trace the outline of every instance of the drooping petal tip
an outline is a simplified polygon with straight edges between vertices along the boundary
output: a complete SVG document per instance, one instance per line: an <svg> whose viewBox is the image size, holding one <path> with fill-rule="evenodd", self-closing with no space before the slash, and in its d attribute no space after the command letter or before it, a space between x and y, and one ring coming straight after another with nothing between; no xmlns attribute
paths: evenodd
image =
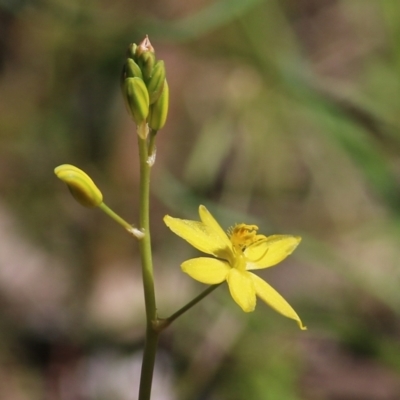
<svg viewBox="0 0 400 400"><path fill-rule="evenodd" d="M287 301L270 285L258 276L252 273L249 273L252 279L257 296L259 297L267 304L276 311L286 317L296 321L298 324L301 330L306 330L306 327L303 325L299 316Z"/></svg>
<svg viewBox="0 0 400 400"><path fill-rule="evenodd" d="M303 330L307 330L307 327L302 324L301 320L298 320L297 322L299 326L300 329Z"/></svg>

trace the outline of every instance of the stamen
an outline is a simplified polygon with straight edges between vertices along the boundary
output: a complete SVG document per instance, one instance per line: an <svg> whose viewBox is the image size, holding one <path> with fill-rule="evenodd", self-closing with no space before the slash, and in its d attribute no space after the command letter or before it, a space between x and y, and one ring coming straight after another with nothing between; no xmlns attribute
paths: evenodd
<svg viewBox="0 0 400 400"><path fill-rule="evenodd" d="M265 236L261 235L257 235L258 226L254 225L238 224L235 226L230 228L228 231L231 241L234 247L243 251L245 248L265 237Z"/></svg>

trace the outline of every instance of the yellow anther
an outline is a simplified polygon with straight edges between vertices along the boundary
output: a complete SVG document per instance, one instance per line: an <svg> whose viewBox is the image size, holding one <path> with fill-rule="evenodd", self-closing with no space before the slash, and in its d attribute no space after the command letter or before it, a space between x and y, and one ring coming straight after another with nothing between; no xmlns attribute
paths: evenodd
<svg viewBox="0 0 400 400"><path fill-rule="evenodd" d="M231 241L234 247L235 248L239 248L242 250L247 247L264 237L263 235L257 235L258 226L254 225L238 224L229 230L229 232Z"/></svg>

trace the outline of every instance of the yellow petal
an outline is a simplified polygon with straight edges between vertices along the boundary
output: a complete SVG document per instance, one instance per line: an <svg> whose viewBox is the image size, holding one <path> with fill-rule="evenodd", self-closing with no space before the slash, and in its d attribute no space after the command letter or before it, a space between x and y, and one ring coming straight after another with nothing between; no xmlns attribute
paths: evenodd
<svg viewBox="0 0 400 400"><path fill-rule="evenodd" d="M215 230L203 223L198 221L185 220L171 217L167 215L164 219L165 224L177 235L184 239L194 247L203 252L221 258L227 258L228 251L227 250L225 241L221 239L220 235L214 231Z"/></svg>
<svg viewBox="0 0 400 400"><path fill-rule="evenodd" d="M265 240L259 241L248 247L245 251L245 256L248 261L246 268L247 270L259 269L274 266L283 260L294 251L302 239L296 236L282 235L271 235Z"/></svg>
<svg viewBox="0 0 400 400"><path fill-rule="evenodd" d="M242 309L243 311L248 312L254 311L256 303L256 294L254 286L252 279L250 275L247 271L241 271L235 268L231 268L227 276L227 279L231 296L235 301Z"/></svg>
<svg viewBox="0 0 400 400"><path fill-rule="evenodd" d="M191 259L184 262L181 266L182 270L186 273L191 277L196 280L206 284L217 284L222 282L225 280L230 268L229 264L223 261L211 258L203 257Z"/></svg>
<svg viewBox="0 0 400 400"><path fill-rule="evenodd" d="M232 246L231 242L226 233L221 227L212 215L207 209L205 206L201 205L199 207L199 215L202 222L213 230L220 238L221 242L223 242L226 247L231 248Z"/></svg>
<svg viewBox="0 0 400 400"><path fill-rule="evenodd" d="M302 324L301 320L297 314L294 310L284 298L274 289L267 283L259 277L254 274L249 273L253 281L255 290L257 295L265 302L271 307L286 317L290 318L296 321L302 330L308 329Z"/></svg>

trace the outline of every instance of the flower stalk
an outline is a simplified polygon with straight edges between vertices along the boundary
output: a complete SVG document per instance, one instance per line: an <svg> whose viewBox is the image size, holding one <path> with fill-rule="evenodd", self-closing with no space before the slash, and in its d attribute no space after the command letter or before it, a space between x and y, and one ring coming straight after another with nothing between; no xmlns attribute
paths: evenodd
<svg viewBox="0 0 400 400"><path fill-rule="evenodd" d="M155 360L159 332L154 329L153 325L157 318L156 300L155 295L153 266L152 261L149 206L150 182L150 174L151 168L147 161L148 159L148 151L147 140L138 137L139 154L140 164L140 213L139 228L144 234L143 239L139 242L139 246L141 258L143 283L147 324L146 329L146 336L141 375L139 394L139 400L148 400L150 397Z"/></svg>

